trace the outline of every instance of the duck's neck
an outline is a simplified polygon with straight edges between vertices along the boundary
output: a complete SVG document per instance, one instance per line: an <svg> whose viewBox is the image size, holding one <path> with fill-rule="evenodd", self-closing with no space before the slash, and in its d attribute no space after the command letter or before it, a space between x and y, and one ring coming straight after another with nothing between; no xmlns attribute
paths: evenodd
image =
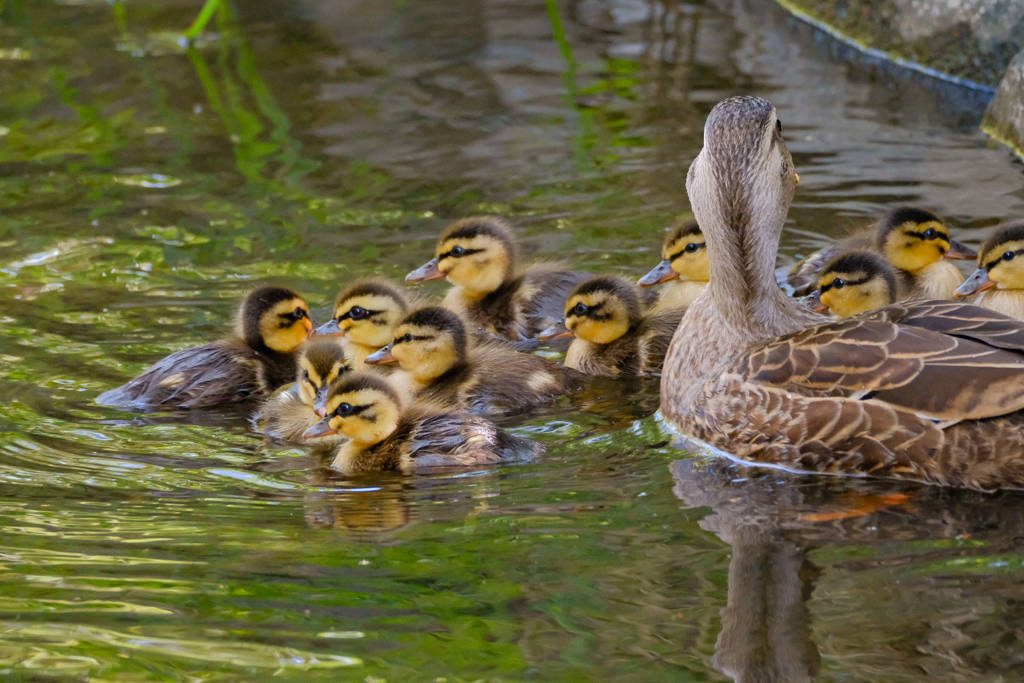
<svg viewBox="0 0 1024 683"><path fill-rule="evenodd" d="M705 229L710 261L710 277L708 285L687 311L670 345L662 380L663 408L670 418L688 412L709 380L721 376L751 345L827 320L785 296L776 283L774 273L778 244L777 239L784 216L769 214L745 226L731 226L724 221ZM712 222L698 216L702 226Z"/></svg>

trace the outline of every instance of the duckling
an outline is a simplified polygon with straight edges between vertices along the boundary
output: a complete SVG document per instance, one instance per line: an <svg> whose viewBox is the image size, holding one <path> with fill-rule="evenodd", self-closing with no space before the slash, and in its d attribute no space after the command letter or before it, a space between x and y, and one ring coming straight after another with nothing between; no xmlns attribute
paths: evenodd
<svg viewBox="0 0 1024 683"><path fill-rule="evenodd" d="M403 371L394 380L399 388L408 387L409 392L419 400L430 402L441 407L467 409L481 414L520 412L567 392L567 378L562 368L543 358L513 351L501 344L483 341L470 347L465 325L455 313L442 307L427 307L412 312L397 326L393 343L368 357L365 361L370 364L399 363Z"/></svg>
<svg viewBox="0 0 1024 683"><path fill-rule="evenodd" d="M977 256L976 252L950 237L949 230L941 218L929 211L910 207L898 207L888 211L873 228L853 235L831 248L820 251L794 267L786 279L797 295L813 293L821 267L841 252L870 250L883 256L896 270L902 299L934 298L949 299L964 279L958 268L947 261L973 259Z"/></svg>
<svg viewBox="0 0 1024 683"><path fill-rule="evenodd" d="M898 299L897 277L891 265L878 255L868 252L851 252L837 257L824 267L819 277L819 288L811 301L812 307L817 313L831 313L840 318L845 318L895 303Z"/></svg>
<svg viewBox="0 0 1024 683"><path fill-rule="evenodd" d="M306 438L321 438L339 433L352 440L338 449L332 466L348 474L380 470L396 470L408 473L419 469L450 467L475 467L531 458L542 451L543 446L510 435L482 417L461 411L441 413L420 404L407 409L394 386L385 377L356 372L345 376L331 386L326 403L327 416L306 432Z"/></svg>
<svg viewBox="0 0 1024 683"><path fill-rule="evenodd" d="M572 291L565 304L565 318L562 322L541 333L540 339L575 336L565 358L565 366L590 375L611 376L643 376L659 373L671 339L685 311L682 307L643 312L641 293L633 284L616 277L597 277L580 284Z"/></svg>
<svg viewBox="0 0 1024 683"><path fill-rule="evenodd" d="M326 414L326 398L331 383L352 369L342 345L332 338L311 340L301 347L297 355L295 383L282 388L267 399L251 420L259 432L283 440L309 444L302 435Z"/></svg>
<svg viewBox="0 0 1024 683"><path fill-rule="evenodd" d="M568 271L560 263L536 263L518 272L516 266L516 246L511 227L503 218L485 216L460 219L449 226L438 241L435 258L407 275L406 281L411 283L445 278L453 285L441 305L461 315L475 331L515 341L531 338L561 317L561 307L567 294L585 275Z"/></svg>
<svg viewBox="0 0 1024 683"><path fill-rule="evenodd" d="M667 233L664 240L661 263L640 279L637 283L640 287L648 287L667 282L671 283L662 290L655 305L655 310L668 310L689 307L707 284L709 275L709 261L704 238L696 221L691 218L678 221Z"/></svg>
<svg viewBox="0 0 1024 683"><path fill-rule="evenodd" d="M999 227L996 231L982 246L978 260L978 268L956 291L955 298L959 299L976 293L983 292L973 303L1019 320L1024 320L1024 221L1015 221Z"/></svg>
<svg viewBox="0 0 1024 683"><path fill-rule="evenodd" d="M393 284L383 279L368 278L358 280L339 293L334 304L332 319L317 329L315 334L325 336L340 336L345 349L345 354L353 370L364 369L366 357L392 342L394 328L410 309L409 299Z"/></svg>
<svg viewBox="0 0 1024 683"><path fill-rule="evenodd" d="M244 298L237 316L235 333L217 342L179 351L166 357L126 384L101 394L96 400L100 405L137 409L172 407L184 409L201 408L238 403L247 399L265 396L291 379L295 365L295 351L306 339L313 326L308 314L307 304L292 290L276 287L263 287L252 292Z"/></svg>

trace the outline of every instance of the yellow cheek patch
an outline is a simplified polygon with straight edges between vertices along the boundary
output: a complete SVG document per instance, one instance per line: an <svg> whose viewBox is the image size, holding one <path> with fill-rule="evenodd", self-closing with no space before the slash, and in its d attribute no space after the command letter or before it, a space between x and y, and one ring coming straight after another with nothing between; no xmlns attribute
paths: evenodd
<svg viewBox="0 0 1024 683"><path fill-rule="evenodd" d="M993 247L984 254L980 265L987 268L992 264L1002 259L1003 255L1007 252L1015 252L1020 250L1024 250L1024 240L1015 240L1002 243ZM1024 258L1024 254L1015 257L1010 263L1014 263L1017 259Z"/></svg>
<svg viewBox="0 0 1024 683"><path fill-rule="evenodd" d="M302 299L294 298L278 303L263 315L259 324L260 333L264 343L271 349L280 353L291 353L305 341L312 326L308 314L308 307ZM285 317L298 309L302 310L304 314L302 318L292 321Z"/></svg>

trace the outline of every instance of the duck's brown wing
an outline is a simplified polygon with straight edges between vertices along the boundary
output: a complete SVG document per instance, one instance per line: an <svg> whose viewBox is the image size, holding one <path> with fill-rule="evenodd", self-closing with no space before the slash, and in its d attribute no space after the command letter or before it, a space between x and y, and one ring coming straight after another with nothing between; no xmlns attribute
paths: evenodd
<svg viewBox="0 0 1024 683"><path fill-rule="evenodd" d="M863 318L907 325L980 342L996 348L1024 352L1024 323L1016 319L976 305L945 300L921 300L891 305L867 314Z"/></svg>
<svg viewBox="0 0 1024 683"><path fill-rule="evenodd" d="M735 368L736 375L746 382L765 387L796 391L808 396L877 400L933 420L950 423L966 419L979 419L1008 414L1024 408L1024 354L994 346L975 339L880 320L854 317L843 321L814 327L767 342L753 349Z"/></svg>
<svg viewBox="0 0 1024 683"><path fill-rule="evenodd" d="M101 394L96 400L98 404L143 410L161 407L198 408L237 403L263 391L258 356L243 344L223 341L198 347L182 350L163 358L142 374L120 387Z"/></svg>
<svg viewBox="0 0 1024 683"><path fill-rule="evenodd" d="M539 444L514 437L483 418L466 412L459 411L430 416L422 420L413 431L410 443L409 455L416 468L459 467L489 465L529 458L543 450Z"/></svg>

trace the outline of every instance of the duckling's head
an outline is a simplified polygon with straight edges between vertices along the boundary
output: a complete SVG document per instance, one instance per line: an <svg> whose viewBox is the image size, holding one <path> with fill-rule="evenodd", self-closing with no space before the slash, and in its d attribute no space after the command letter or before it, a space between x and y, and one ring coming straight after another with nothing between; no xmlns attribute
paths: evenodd
<svg viewBox="0 0 1024 683"><path fill-rule="evenodd" d="M297 373L296 380L301 399L319 415L324 417L327 393L332 382L352 369L341 344L331 339L317 339L304 344L301 348L297 358Z"/></svg>
<svg viewBox="0 0 1024 683"><path fill-rule="evenodd" d="M408 301L399 289L387 281L378 279L364 279L355 282L339 294L335 301L332 320L316 330L318 334L330 336L340 334L355 343L373 348L382 347L392 342L394 327L408 311Z"/></svg>
<svg viewBox="0 0 1024 683"><path fill-rule="evenodd" d="M782 125L772 104L762 98L741 96L725 99L713 108L706 121L704 131L704 146L689 168L686 185L695 217L708 240L710 269L714 274L710 284L731 287L771 281L774 288L774 260L782 227L799 180L791 155L782 138Z"/></svg>
<svg viewBox="0 0 1024 683"><path fill-rule="evenodd" d="M393 343L366 358L366 363L373 364L398 363L418 381L429 381L466 362L468 338L464 324L454 312L441 307L426 307L414 311L404 318L396 328Z"/></svg>
<svg viewBox="0 0 1024 683"><path fill-rule="evenodd" d="M292 353L305 341L312 327L307 304L298 294L291 290L278 287L263 287L248 294L242 302L238 316L238 333L252 349L259 351L271 351L279 353Z"/></svg>
<svg viewBox="0 0 1024 683"><path fill-rule="evenodd" d="M305 432L304 438L316 438L340 433L351 439L354 445L365 448L378 443L394 433L401 420L403 408L399 394L385 378L366 373L356 372L348 374L331 385L326 400L326 415L321 421Z"/></svg>
<svg viewBox="0 0 1024 683"><path fill-rule="evenodd" d="M912 207L897 207L887 212L879 221L876 239L879 247L891 264L900 269L914 273L944 258L952 260L972 259L978 256L974 251L950 237L949 229L939 217L932 212Z"/></svg>
<svg viewBox="0 0 1024 683"><path fill-rule="evenodd" d="M995 288L1005 290L1024 290L1024 221L1014 221L998 228L994 234L982 245L978 259L978 269L956 290L955 298L961 298L979 292Z"/></svg>
<svg viewBox="0 0 1024 683"><path fill-rule="evenodd" d="M892 266L881 257L869 252L851 252L837 257L827 264L819 276L818 285L819 312L829 311L842 318L859 314L894 303L897 297L897 279Z"/></svg>
<svg viewBox="0 0 1024 683"><path fill-rule="evenodd" d="M619 338L640 322L643 314L643 306L641 296L636 286L621 278L603 276L590 279L577 286L570 294L566 301L564 325L573 336L597 344L607 344Z"/></svg>
<svg viewBox="0 0 1024 683"><path fill-rule="evenodd" d="M677 279L686 281L707 282L709 278L709 263L704 236L695 220L691 218L678 221L666 234L662 250L662 262L637 282L638 286L647 287Z"/></svg>
<svg viewBox="0 0 1024 683"><path fill-rule="evenodd" d="M435 258L406 277L406 282L416 282L444 278L469 293L483 296L495 290L513 277L516 255L515 242L511 227L507 221L499 217L483 216L462 219L451 224L443 233L437 244Z"/></svg>

